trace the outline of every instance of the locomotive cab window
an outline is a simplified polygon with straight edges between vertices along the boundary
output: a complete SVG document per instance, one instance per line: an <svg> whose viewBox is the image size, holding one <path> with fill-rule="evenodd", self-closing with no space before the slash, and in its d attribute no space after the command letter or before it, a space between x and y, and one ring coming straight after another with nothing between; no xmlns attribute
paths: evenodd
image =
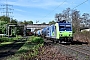
<svg viewBox="0 0 90 60"><path fill-rule="evenodd" d="M56 30L56 25L55 28Z"/></svg>
<svg viewBox="0 0 90 60"><path fill-rule="evenodd" d="M60 25L59 27L59 31L64 31L65 29L65 25Z"/></svg>
<svg viewBox="0 0 90 60"><path fill-rule="evenodd" d="M66 31L71 31L72 29L71 30L71 25L66 25Z"/></svg>
<svg viewBox="0 0 90 60"><path fill-rule="evenodd" d="M54 30L54 26L52 26L52 33Z"/></svg>

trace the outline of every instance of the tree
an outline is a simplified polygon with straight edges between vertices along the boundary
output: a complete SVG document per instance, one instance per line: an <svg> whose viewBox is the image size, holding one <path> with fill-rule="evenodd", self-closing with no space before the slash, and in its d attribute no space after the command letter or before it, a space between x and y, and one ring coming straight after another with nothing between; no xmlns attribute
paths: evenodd
<svg viewBox="0 0 90 60"><path fill-rule="evenodd" d="M3 21L7 21L5 22L10 23L10 17L2 16L0 16L0 20Z"/></svg>
<svg viewBox="0 0 90 60"><path fill-rule="evenodd" d="M6 27L7 22L5 21L0 21L0 33L5 33Z"/></svg>
<svg viewBox="0 0 90 60"><path fill-rule="evenodd" d="M75 31L79 31L80 29L80 16L79 12L81 11L73 10L72 11L72 15L71 13L72 18L72 22L73 26L75 29Z"/></svg>
<svg viewBox="0 0 90 60"><path fill-rule="evenodd" d="M0 16L0 33L4 34L6 31L6 24L9 23L10 23L10 17L2 16Z"/></svg>
<svg viewBox="0 0 90 60"><path fill-rule="evenodd" d="M27 25L28 24L33 24L33 21L28 21L24 20L23 24ZM22 23L22 22L21 21L21 23Z"/></svg>
<svg viewBox="0 0 90 60"><path fill-rule="evenodd" d="M17 23L17 20L15 19L13 20L12 18L10 23Z"/></svg>
<svg viewBox="0 0 90 60"><path fill-rule="evenodd" d="M54 20L52 21L50 21L49 24L51 25L56 23Z"/></svg>
<svg viewBox="0 0 90 60"><path fill-rule="evenodd" d="M62 13L57 14L55 15L55 19L57 22L62 20Z"/></svg>
<svg viewBox="0 0 90 60"><path fill-rule="evenodd" d="M17 35L23 35L24 27L23 26L21 27L17 27L17 32L16 30Z"/></svg>
<svg viewBox="0 0 90 60"><path fill-rule="evenodd" d="M67 22L71 22L70 15L71 8L70 10L70 8L66 8L66 10L63 10L62 13L56 14L55 16L55 20L58 21L66 20Z"/></svg>
<svg viewBox="0 0 90 60"><path fill-rule="evenodd" d="M18 24L24 24L24 22L20 21L19 20Z"/></svg>
<svg viewBox="0 0 90 60"><path fill-rule="evenodd" d="M24 19L24 24L27 25L29 23L25 20Z"/></svg>
<svg viewBox="0 0 90 60"><path fill-rule="evenodd" d="M47 24L44 22L42 23L40 24Z"/></svg>
<svg viewBox="0 0 90 60"><path fill-rule="evenodd" d="M33 21L27 21L27 24L33 24Z"/></svg>
<svg viewBox="0 0 90 60"><path fill-rule="evenodd" d="M70 8L66 8L66 10L63 10L62 15L63 13L63 19L67 21L67 22L71 22L70 16L71 12L70 14L71 9Z"/></svg>
<svg viewBox="0 0 90 60"><path fill-rule="evenodd" d="M81 22L83 22L81 23L85 26L83 27L88 27L90 23L90 18L89 20L90 15L87 13L83 13L82 17L83 17Z"/></svg>

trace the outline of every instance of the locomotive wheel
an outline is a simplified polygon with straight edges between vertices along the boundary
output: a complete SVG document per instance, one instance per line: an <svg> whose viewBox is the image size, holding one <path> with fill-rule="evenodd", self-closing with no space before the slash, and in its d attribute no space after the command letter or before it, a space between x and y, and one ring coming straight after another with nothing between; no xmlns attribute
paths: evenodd
<svg viewBox="0 0 90 60"><path fill-rule="evenodd" d="M60 39L58 42L59 43L61 43Z"/></svg>
<svg viewBox="0 0 90 60"><path fill-rule="evenodd" d="M55 39L54 41L53 39L53 43L56 43Z"/></svg>

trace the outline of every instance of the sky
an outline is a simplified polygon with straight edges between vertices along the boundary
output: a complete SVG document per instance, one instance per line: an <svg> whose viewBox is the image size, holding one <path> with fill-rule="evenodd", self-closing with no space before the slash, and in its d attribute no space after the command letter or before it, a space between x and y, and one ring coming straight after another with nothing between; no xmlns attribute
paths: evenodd
<svg viewBox="0 0 90 60"><path fill-rule="evenodd" d="M80 14L86 13L90 13L90 0L5 0L0 0L0 5L3 5L7 3L5 2L8 1L7 2L9 5L13 5L14 6L10 6L8 7L14 10L11 10L12 13L13 11L13 15L11 12L10 17L13 17L13 19L17 19L19 21L25 21L23 20L29 21L33 21L35 25L36 21L39 21L37 24L45 22L46 23L51 22L49 21L55 20L55 14L58 13L62 13L62 11L69 7L69 8L74 9L72 8L79 10L80 12ZM1 9L0 10L0 12L6 11ZM81 3L85 1L88 1L83 4L82 4ZM0 8L3 8L6 6L0 6ZM1 16L4 14L0 13L0 17ZM10 10L8 10L9 12L10 12ZM79 4L81 4L81 5L79 5ZM77 6L79 7L76 7ZM74 8L75 7L77 8Z"/></svg>

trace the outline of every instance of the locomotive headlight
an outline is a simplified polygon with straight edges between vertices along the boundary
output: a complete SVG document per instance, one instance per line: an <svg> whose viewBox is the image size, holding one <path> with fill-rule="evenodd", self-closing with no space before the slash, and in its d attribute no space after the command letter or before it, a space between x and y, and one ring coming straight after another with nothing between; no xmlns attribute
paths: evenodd
<svg viewBox="0 0 90 60"><path fill-rule="evenodd" d="M72 34L69 34L69 36L72 36Z"/></svg>
<svg viewBox="0 0 90 60"><path fill-rule="evenodd" d="M59 35L62 36L62 34Z"/></svg>

